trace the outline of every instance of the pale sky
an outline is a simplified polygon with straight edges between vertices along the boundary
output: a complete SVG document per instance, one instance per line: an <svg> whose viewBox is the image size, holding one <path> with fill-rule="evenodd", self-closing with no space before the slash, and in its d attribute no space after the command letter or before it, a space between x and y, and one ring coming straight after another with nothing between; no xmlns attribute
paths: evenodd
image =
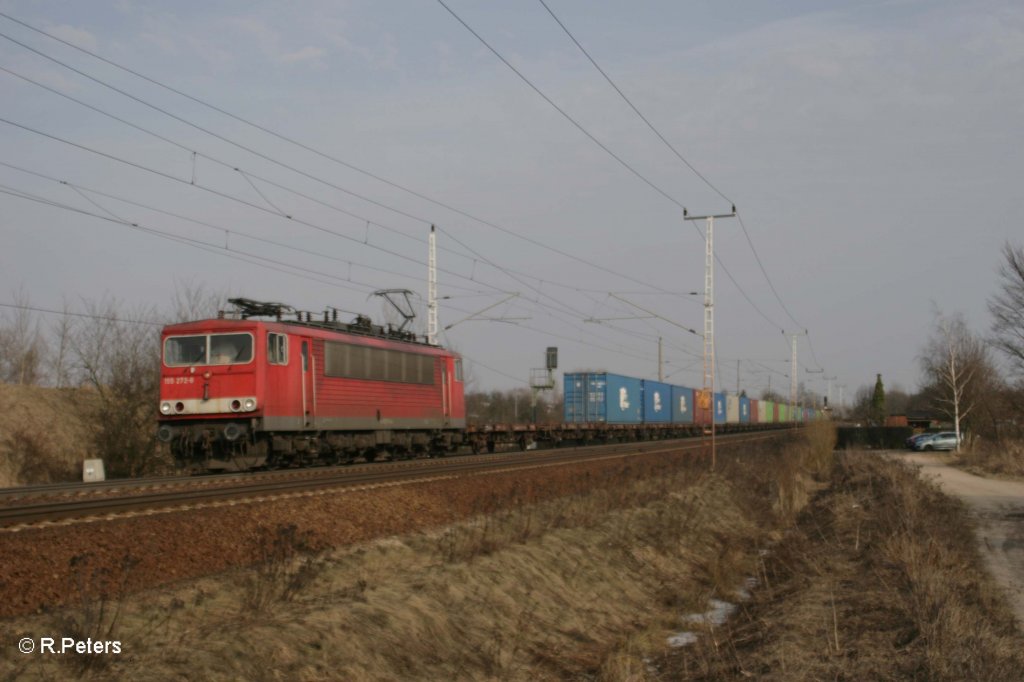
<svg viewBox="0 0 1024 682"><path fill-rule="evenodd" d="M716 340L720 385L753 393L789 387L789 333L809 330L799 341L800 380L821 394L828 375L852 393L880 372L888 385L914 390L920 381L917 360L937 310L963 314L976 332L988 333L987 299L995 290L1000 245L1024 240L1018 220L1024 164L1024 5L1018 2L595 2L547 0L548 6L647 119L714 188L685 166L625 103L537 0L445 3L547 97L638 174L629 171L536 93L436 1L182 2L0 0L0 163L0 206L0 302L10 303L19 287L42 309L115 295L127 307L166 306L181 283L315 311L329 306L383 317L372 289L409 288L419 295L416 330L425 331L427 232L437 224L440 268L442 342L464 353L478 389L521 386L551 344L560 348L560 371L601 370L656 379L659 335L671 383L701 385L701 339L679 327L702 331L704 277L704 238L681 214L727 213L733 200L778 297L772 291L738 220L716 222L716 287ZM46 37L13 18L342 162L319 156ZM75 98L125 121L116 121L22 78Z"/></svg>

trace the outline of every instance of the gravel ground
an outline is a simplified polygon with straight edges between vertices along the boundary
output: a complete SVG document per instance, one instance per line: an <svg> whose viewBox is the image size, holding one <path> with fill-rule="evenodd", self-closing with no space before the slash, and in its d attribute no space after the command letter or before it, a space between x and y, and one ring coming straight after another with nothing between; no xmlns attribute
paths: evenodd
<svg viewBox="0 0 1024 682"><path fill-rule="evenodd" d="M264 529L295 524L311 549L323 549L442 525L479 513L615 484L627 471L666 458L663 454L591 464L378 487L371 490L337 490L307 496L242 502L227 505L57 526L0 532L0 617L16 616L79 603L102 592L134 591L218 572L254 562L256 540Z"/></svg>

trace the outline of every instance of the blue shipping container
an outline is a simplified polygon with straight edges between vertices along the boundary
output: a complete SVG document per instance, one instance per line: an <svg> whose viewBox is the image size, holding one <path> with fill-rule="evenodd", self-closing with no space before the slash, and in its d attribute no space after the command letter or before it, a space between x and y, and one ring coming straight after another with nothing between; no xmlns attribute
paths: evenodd
<svg viewBox="0 0 1024 682"><path fill-rule="evenodd" d="M751 402L749 398L741 396L739 399L740 403L739 418L740 423L747 424L751 423Z"/></svg>
<svg viewBox="0 0 1024 682"><path fill-rule="evenodd" d="M714 393L714 401L713 424L725 424L727 420L726 405L725 395L721 393Z"/></svg>
<svg viewBox="0 0 1024 682"><path fill-rule="evenodd" d="M564 377L564 416L566 422L579 422L634 423L641 423L643 407L642 380L608 373L566 373Z"/></svg>
<svg viewBox="0 0 1024 682"><path fill-rule="evenodd" d="M693 423L694 419L693 390L689 388L678 386L672 386L672 423Z"/></svg>
<svg viewBox="0 0 1024 682"><path fill-rule="evenodd" d="M650 380L643 380L643 400L644 406L643 417L644 423L670 423L672 415L672 387L667 384Z"/></svg>

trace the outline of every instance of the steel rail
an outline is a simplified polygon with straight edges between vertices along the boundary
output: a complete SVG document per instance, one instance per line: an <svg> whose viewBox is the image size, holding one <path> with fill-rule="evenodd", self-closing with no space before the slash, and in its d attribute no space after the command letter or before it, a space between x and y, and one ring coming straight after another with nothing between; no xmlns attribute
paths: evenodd
<svg viewBox="0 0 1024 682"><path fill-rule="evenodd" d="M452 478L471 473L489 473L587 462L662 452L676 452L700 448L701 444L688 439L647 441L559 450L555 449L530 451L501 455L480 455L437 460L416 460L391 464L413 465L402 467L373 465L357 468L342 468L333 475L271 481L264 478L246 480L239 485L201 489L191 488L79 500L32 502L0 507L0 527L22 526L47 521L57 521L111 515L115 518L124 513L150 510L173 511L178 508L221 502L314 493L333 488L341 489ZM733 434L725 438L730 444L777 437L789 431L774 431L754 434Z"/></svg>

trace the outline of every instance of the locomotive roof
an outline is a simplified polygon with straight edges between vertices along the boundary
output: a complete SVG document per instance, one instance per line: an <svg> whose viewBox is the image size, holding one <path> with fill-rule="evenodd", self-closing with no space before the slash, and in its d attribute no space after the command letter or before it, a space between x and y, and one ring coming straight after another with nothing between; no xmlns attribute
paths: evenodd
<svg viewBox="0 0 1024 682"><path fill-rule="evenodd" d="M389 333L387 328L328 321L307 320L269 320L224 316L171 324L164 327L163 334L199 333L205 331L224 331L241 327L248 328L260 326L286 333L295 333L306 332L315 337L328 339L341 337L380 341L415 346L418 352L453 354L442 346L431 345L410 333Z"/></svg>
<svg viewBox="0 0 1024 682"><path fill-rule="evenodd" d="M287 327L298 327L330 333L336 333L416 345L424 348L445 351L442 347L430 344L425 337L419 337L401 327L374 325L369 317L359 314L350 324L338 320L338 308L323 310L323 321L309 311L302 311L284 303L260 301L238 297L229 299L235 310L227 313L221 310L217 318L169 325L165 330L184 331L181 327L204 325L210 329L212 324L219 328L228 327L251 320L266 325L281 325ZM254 318L272 318L269 320L260 320Z"/></svg>

